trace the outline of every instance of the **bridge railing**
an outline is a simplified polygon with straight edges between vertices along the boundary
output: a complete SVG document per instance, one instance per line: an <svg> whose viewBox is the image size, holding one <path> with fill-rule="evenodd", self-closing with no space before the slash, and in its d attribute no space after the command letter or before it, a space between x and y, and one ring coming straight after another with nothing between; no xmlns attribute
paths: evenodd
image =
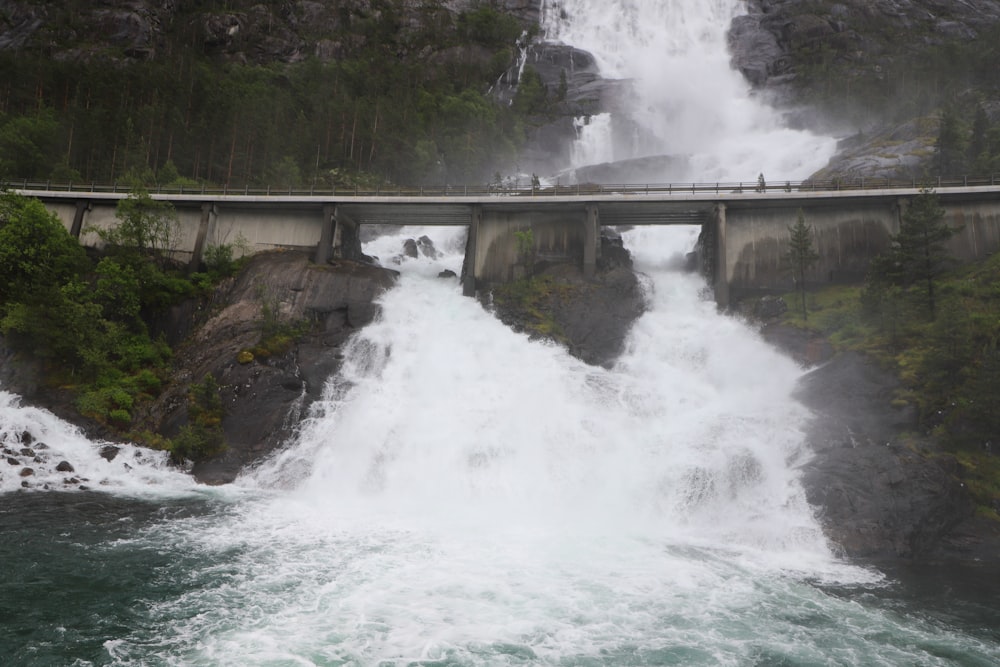
<svg viewBox="0 0 1000 667"><path fill-rule="evenodd" d="M759 180L744 182L617 184L603 184L587 183L567 185L502 186L494 185L444 185L412 187L391 185L368 187L322 187L299 188L207 186L150 186L146 189L152 194L187 195L239 195L261 197L275 197L282 196L332 198L343 197L485 197L539 197L612 195L733 194L849 191L854 190L879 190L926 187L936 189L955 187L983 187L1000 185L1000 175L967 176L926 180L909 179L871 178L764 182ZM0 189L40 192L71 192L102 194L127 194L133 187L122 183L65 183L22 180L1 182Z"/></svg>

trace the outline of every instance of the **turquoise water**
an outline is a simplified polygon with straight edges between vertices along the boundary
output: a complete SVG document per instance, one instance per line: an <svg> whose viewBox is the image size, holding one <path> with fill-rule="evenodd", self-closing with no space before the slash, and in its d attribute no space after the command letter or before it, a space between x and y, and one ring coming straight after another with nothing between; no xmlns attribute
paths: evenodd
<svg viewBox="0 0 1000 667"><path fill-rule="evenodd" d="M434 655L401 658L367 652L348 635L367 632L373 641L389 632L372 617L366 630L358 625L331 626L305 641L294 632L263 640L265 633L252 637L285 612L294 596L313 597L311 612L338 620L334 603L324 613L324 594L305 590L337 579L338 571L358 575L349 555L332 556L327 566L290 547L279 563L246 541L225 547L176 539L175 530L238 521L239 504L205 498L154 502L116 498L100 493L13 494L6 496L0 514L2 578L0 593L0 665L198 665L202 664L313 665L413 664L428 665L680 665L691 664L832 665L898 664L917 665L995 665L1000 658L1000 630L996 578L985 572L940 569L902 574L906 583L830 586L804 580L764 577L746 589L734 583L701 591L706 599L681 613L669 607L683 597L674 593L643 601L647 608L577 610L570 621L587 630L574 642L561 638L558 655L548 655L553 637L535 633L457 644ZM645 627L650 634L623 635L612 645L591 653L604 623L623 629L617 614L649 617L632 628ZM312 545L372 552L382 550L388 570L394 545L375 541L347 546L332 534ZM216 652L214 645L234 620L244 637L227 652ZM665 555L665 559L716 559L710 551L689 550ZM300 571L301 579L273 577L269 567ZM741 568L710 563L725 573L721 581L739 577ZM397 600L419 616L423 604ZM709 600L721 593L732 597L728 606ZM620 591L626 606L636 602L632 592ZM659 575L650 572L648 585L656 588ZM253 560L263 565L256 582ZM266 594L253 590L264 583ZM603 591L610 602L615 591Z"/></svg>

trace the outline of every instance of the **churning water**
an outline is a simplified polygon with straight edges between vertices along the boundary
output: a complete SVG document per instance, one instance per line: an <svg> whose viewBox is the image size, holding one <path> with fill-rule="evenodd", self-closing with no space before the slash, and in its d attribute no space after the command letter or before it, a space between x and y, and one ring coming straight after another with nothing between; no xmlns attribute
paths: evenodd
<svg viewBox="0 0 1000 667"><path fill-rule="evenodd" d="M800 370L699 296L699 280L676 270L686 234L631 233L639 267L649 278L650 311L636 325L620 363L611 370L588 367L554 346L511 332L438 272L461 264L454 231L406 230L434 234L443 257L405 261L399 286L382 297L382 317L350 341L343 373L333 379L296 443L229 489L200 489L150 456L128 453L129 467L71 450L95 490L70 494L39 491L7 492L1 510L4 576L0 598L0 663L22 665L990 665L1000 658L996 628L939 619L917 607L887 601L879 574L838 561L823 538L797 481L796 466L808 456L801 439L805 411L788 397ZM6 402L0 417L11 439L27 431L56 458L81 444L72 430L45 413ZM385 237L368 251L388 257L401 246L403 237Z"/></svg>
<svg viewBox="0 0 1000 667"><path fill-rule="evenodd" d="M799 485L797 468L809 455L801 433L808 413L789 397L801 371L737 321L717 314L699 279L679 270L694 233L686 229L628 231L625 240L646 280L649 310L635 325L622 358L612 370L585 366L558 347L511 332L439 271L461 268L462 230L412 229L376 240L365 251L384 258L396 255L405 236L431 235L441 255L403 260L399 285L381 298L381 317L349 341L342 372L328 381L324 397L288 448L229 488L201 489L149 452L128 447L108 462L100 448L45 412L19 406L16 397L0 393L0 435L20 464L3 470L0 503L0 665L424 666L505 665L992 665L1000 661L1000 637L977 601L957 603L944 613L895 595L893 585L876 572L840 561L825 540ZM636 26L684 13L705 30L721 31L702 12L702 3L610 3L657 13L631 17ZM19 475L24 439L50 460L73 460L74 492L64 492L67 474ZM712 20L726 21L735 3L707 2Z"/></svg>

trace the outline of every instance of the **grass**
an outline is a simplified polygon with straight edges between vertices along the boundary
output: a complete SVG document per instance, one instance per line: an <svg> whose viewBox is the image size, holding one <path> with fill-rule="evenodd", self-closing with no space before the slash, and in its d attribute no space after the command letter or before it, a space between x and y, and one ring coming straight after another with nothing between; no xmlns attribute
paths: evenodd
<svg viewBox="0 0 1000 667"><path fill-rule="evenodd" d="M564 331L552 314L552 306L560 300L570 298L580 287L561 282L551 276L537 276L519 280L496 287L493 293L494 304L501 310L509 313L518 319L527 333L563 343L567 342Z"/></svg>

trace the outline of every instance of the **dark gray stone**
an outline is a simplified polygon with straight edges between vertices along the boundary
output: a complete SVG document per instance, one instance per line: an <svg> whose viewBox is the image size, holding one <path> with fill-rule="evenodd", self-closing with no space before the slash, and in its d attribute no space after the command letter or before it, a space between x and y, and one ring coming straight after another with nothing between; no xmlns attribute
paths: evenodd
<svg viewBox="0 0 1000 667"><path fill-rule="evenodd" d="M808 432L808 441L815 455L803 468L803 480L809 502L819 508L820 519L828 536L849 556L871 559L920 558L938 548L944 538L973 515L974 504L960 477L961 471L956 459L943 453L928 439L902 437L917 426L913 409L894 409L890 403L897 381L859 353L842 353L804 377L797 396L816 413Z"/></svg>
<svg viewBox="0 0 1000 667"><path fill-rule="evenodd" d="M187 387L212 373L219 385L224 410L222 427L229 450L214 459L196 464L191 472L201 481L214 484L231 482L241 469L273 451L291 437L310 404L320 396L326 379L340 367L340 346L353 331L371 322L378 312L372 301L395 281L395 272L356 261L339 260L328 266L313 265L307 253L280 251L255 255L239 275L220 287L207 310L214 315L195 330L189 341L178 349L174 360L179 370L167 389L156 400L143 421L148 429L173 437L187 422ZM312 330L295 340L286 350L242 364L236 360L241 351L253 349L260 342L262 310L264 303L285 322L311 322Z"/></svg>

